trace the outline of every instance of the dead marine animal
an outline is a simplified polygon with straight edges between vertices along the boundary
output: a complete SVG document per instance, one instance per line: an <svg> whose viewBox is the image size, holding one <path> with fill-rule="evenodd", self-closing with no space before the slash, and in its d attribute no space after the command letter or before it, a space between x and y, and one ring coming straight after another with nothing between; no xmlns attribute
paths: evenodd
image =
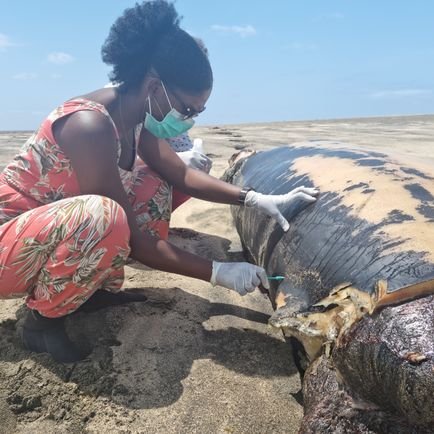
<svg viewBox="0 0 434 434"><path fill-rule="evenodd" d="M285 234L273 220L246 207L231 207L235 223L246 253L251 260L264 267L269 275L284 275L285 279L279 286L276 282L269 295L276 310L269 323L280 328L296 347L302 345L307 362L303 388L305 414L301 432L429 432L434 423L434 167L389 156L383 153L350 147L341 143L326 141L312 141L285 146L236 158L222 178L239 186L250 187L265 194L280 194L302 185L320 188L320 197L313 206L301 202L290 205L283 211L290 224L290 230Z"/></svg>

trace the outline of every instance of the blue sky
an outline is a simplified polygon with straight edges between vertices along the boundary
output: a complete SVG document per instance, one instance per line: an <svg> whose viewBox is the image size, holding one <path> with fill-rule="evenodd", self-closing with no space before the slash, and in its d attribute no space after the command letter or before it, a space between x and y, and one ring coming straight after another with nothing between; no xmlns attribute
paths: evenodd
<svg viewBox="0 0 434 434"><path fill-rule="evenodd" d="M206 110L198 119L198 124L257 122L434 113L434 2L427 0L402 1L398 0L267 0L177 0L176 6L183 19L183 28L204 40L209 50L215 78L215 86ZM118 0L38 0L0 0L0 130L34 129L53 108L68 98L94 90L107 82L108 69L100 59L100 49L113 22L134 1Z"/></svg>

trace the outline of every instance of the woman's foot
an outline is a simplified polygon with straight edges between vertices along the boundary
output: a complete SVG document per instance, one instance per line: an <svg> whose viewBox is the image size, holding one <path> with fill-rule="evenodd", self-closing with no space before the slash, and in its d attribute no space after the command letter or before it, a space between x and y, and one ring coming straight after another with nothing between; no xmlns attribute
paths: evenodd
<svg viewBox="0 0 434 434"><path fill-rule="evenodd" d="M57 362L66 363L76 362L82 360L88 355L78 349L72 341L68 338L64 325L65 317L55 318L48 318L44 317L34 310L28 309L21 334L22 341L25 348L30 351L38 353L49 353Z"/></svg>

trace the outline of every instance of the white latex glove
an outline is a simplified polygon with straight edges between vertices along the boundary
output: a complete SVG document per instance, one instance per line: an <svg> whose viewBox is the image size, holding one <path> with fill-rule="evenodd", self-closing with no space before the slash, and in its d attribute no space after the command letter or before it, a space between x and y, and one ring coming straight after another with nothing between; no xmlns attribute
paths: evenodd
<svg viewBox="0 0 434 434"><path fill-rule="evenodd" d="M261 283L265 288L269 289L269 284L265 270L261 267L245 262L232 262L224 263L213 261L212 275L210 281L213 286L218 285L234 290L243 296L250 292L253 292Z"/></svg>
<svg viewBox="0 0 434 434"><path fill-rule="evenodd" d="M285 232L289 230L289 223L283 216L277 206L285 206L297 200L302 200L308 202L316 202L316 197L319 193L319 190L302 186L282 195L266 195L253 191L248 192L245 199L245 206L251 207L255 207L259 210L272 217L275 218Z"/></svg>
<svg viewBox="0 0 434 434"><path fill-rule="evenodd" d="M186 165L194 169L200 170L206 173L210 172L212 165L212 160L207 157L204 153L202 145L202 139L195 139L193 143L193 147L190 151L177 152L178 155L183 161Z"/></svg>

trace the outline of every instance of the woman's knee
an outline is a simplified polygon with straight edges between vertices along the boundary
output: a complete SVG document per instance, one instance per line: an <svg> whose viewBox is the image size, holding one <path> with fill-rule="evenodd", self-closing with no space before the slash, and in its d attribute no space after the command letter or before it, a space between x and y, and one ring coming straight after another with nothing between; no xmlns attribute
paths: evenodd
<svg viewBox="0 0 434 434"><path fill-rule="evenodd" d="M126 213L122 206L117 202L109 197L98 195L83 195L77 197L84 200L87 213L97 219L106 222L110 222L111 224L121 228L128 224Z"/></svg>
<svg viewBox="0 0 434 434"><path fill-rule="evenodd" d="M79 207L83 209L85 218L90 219L93 227L102 235L104 234L104 238L107 238L107 236L114 235L121 240L123 238L128 244L130 236L130 231L127 216L122 206L112 199L105 196L89 194L75 197L76 202L81 202Z"/></svg>

